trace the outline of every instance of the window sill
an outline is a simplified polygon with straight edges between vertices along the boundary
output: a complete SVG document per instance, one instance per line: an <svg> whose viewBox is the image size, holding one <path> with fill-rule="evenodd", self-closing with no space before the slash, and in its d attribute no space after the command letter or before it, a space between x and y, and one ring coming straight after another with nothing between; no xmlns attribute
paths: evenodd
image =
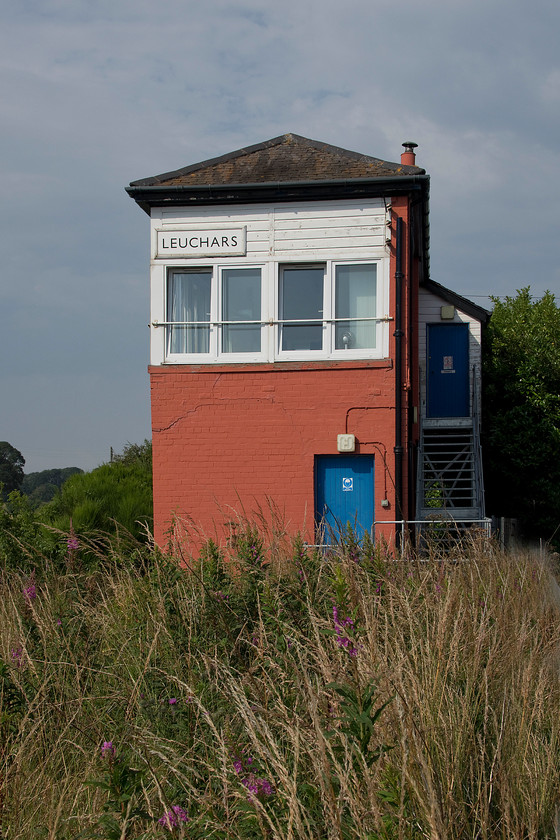
<svg viewBox="0 0 560 840"><path fill-rule="evenodd" d="M238 362L226 363L222 362L206 363L186 362L188 363L166 362L160 365L148 365L148 372L152 374L163 373L167 371L193 373L191 372L214 374L218 372L254 371L258 372L278 372L308 370L356 369L360 368L379 369L393 369L393 361L390 357L385 359L311 360L264 362Z"/></svg>

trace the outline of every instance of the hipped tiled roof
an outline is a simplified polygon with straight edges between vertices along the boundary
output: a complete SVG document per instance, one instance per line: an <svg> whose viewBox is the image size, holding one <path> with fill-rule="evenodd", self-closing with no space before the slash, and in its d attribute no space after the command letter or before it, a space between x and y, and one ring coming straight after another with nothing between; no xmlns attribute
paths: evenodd
<svg viewBox="0 0 560 840"><path fill-rule="evenodd" d="M292 134L285 135L171 172L132 182L131 187L167 186L173 187L242 185L276 183L304 183L346 179L370 179L378 177L395 178L425 174L425 170L419 167L385 161Z"/></svg>

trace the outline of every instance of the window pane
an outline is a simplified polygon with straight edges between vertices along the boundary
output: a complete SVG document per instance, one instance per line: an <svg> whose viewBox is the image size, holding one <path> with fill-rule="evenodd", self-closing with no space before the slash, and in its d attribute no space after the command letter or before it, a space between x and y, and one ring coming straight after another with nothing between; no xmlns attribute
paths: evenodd
<svg viewBox="0 0 560 840"><path fill-rule="evenodd" d="M181 322L210 322L212 271L172 271L168 276L167 320ZM207 327L203 324L190 326L186 324L168 327L168 353L209 353L210 323Z"/></svg>
<svg viewBox="0 0 560 840"><path fill-rule="evenodd" d="M222 321L261 321L261 269L241 269L224 270L222 274ZM222 336L222 352L227 353L260 352L261 346L261 324L243 324L237 325L224 325Z"/></svg>
<svg viewBox="0 0 560 840"><path fill-rule="evenodd" d="M350 319L373 318L377 316L376 289L376 264L367 264L365 265L345 265L336 267L335 310L335 318L348 318L348 321L337 321L335 328L335 349L374 349L376 345L377 325L375 321L363 321Z"/></svg>
<svg viewBox="0 0 560 840"><path fill-rule="evenodd" d="M308 319L322 321L323 315L323 301L324 267L319 267L284 268L281 277L281 321L288 321L296 320L301 321ZM322 338L323 328L322 323L305 323L301 324L282 324L281 350L322 350Z"/></svg>

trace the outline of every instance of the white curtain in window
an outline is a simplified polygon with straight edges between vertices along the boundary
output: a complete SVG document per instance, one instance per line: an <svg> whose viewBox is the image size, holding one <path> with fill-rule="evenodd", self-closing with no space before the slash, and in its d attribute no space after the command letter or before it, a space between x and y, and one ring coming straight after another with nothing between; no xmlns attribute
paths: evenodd
<svg viewBox="0 0 560 840"><path fill-rule="evenodd" d="M167 321L174 322L210 322L211 304L212 271L171 271L168 278ZM199 353L208 353L210 341L210 325L198 324L191 326L187 323L180 323L168 326L168 353L174 354Z"/></svg>

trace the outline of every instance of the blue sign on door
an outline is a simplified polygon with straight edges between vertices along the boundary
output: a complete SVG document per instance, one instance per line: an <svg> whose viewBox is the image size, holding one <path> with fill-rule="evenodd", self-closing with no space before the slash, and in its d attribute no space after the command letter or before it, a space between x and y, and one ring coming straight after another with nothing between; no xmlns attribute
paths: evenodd
<svg viewBox="0 0 560 840"><path fill-rule="evenodd" d="M374 516L374 456L333 456L316 456L316 521L323 532L323 537L326 542L336 540L349 524L355 530L358 537L362 536L366 531L372 536Z"/></svg>

